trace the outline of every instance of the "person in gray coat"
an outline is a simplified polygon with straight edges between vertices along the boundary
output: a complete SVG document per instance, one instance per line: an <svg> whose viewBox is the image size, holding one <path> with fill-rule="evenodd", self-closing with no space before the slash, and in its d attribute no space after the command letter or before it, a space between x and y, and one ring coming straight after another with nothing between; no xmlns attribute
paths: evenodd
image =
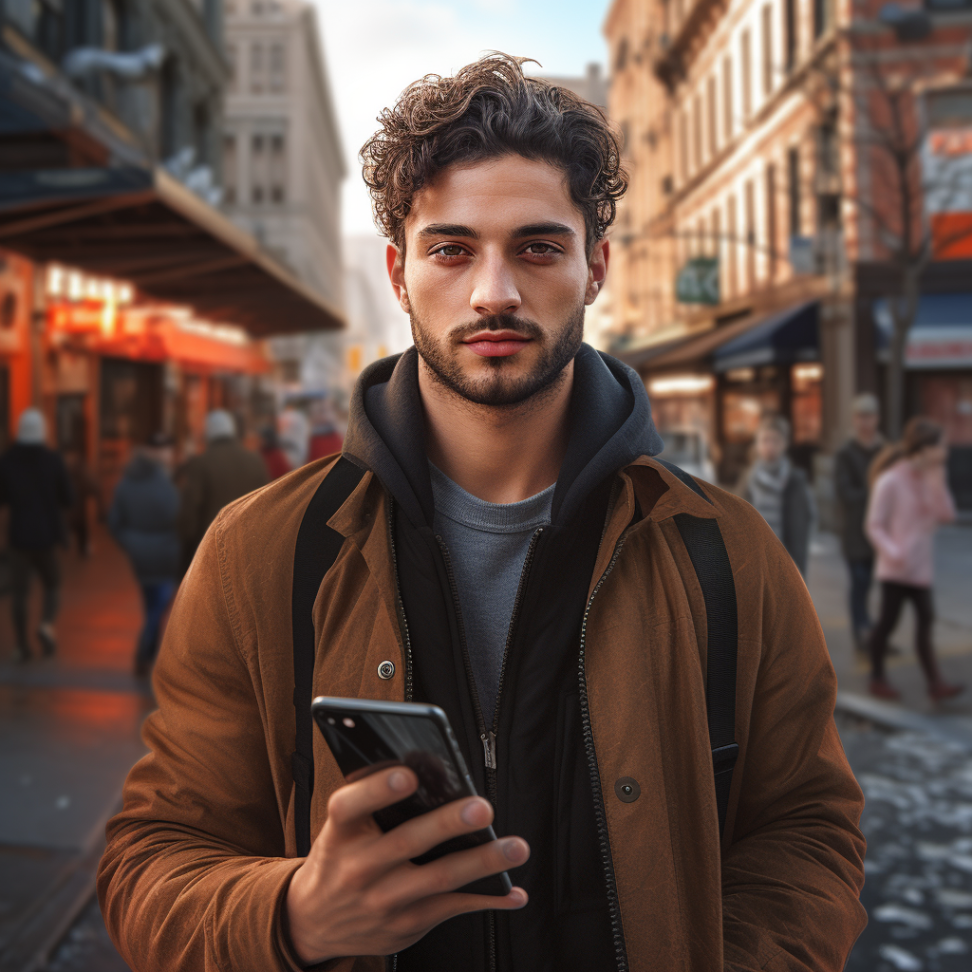
<svg viewBox="0 0 972 972"><path fill-rule="evenodd" d="M115 492L108 519L111 532L128 556L142 592L145 620L136 651L135 674L140 677L147 676L157 653L162 620L176 590L180 563L180 545L178 532L179 494L169 475L171 463L171 441L163 434L156 434L134 456L127 466Z"/></svg>
<svg viewBox="0 0 972 972"><path fill-rule="evenodd" d="M808 563L810 531L815 517L815 506L805 473L791 462L785 454L790 440L790 424L780 415L768 415L763 418L757 430L755 445L756 459L747 475L742 495L764 518L790 554L802 574L806 575Z"/></svg>

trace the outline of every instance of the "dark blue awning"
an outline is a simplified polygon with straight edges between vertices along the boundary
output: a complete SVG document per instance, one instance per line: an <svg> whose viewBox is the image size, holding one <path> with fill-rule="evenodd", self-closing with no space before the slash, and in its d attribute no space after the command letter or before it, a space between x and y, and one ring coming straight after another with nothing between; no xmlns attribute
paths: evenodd
<svg viewBox="0 0 972 972"><path fill-rule="evenodd" d="M715 349L713 353L713 370L720 373L733 369L771 364L787 364L819 360L819 304L814 300L773 315L738 337Z"/></svg>
<svg viewBox="0 0 972 972"><path fill-rule="evenodd" d="M924 294L919 299L915 320L909 332L906 350L906 364L908 368L931 369L963 368L972 365L972 293L955 293L951 294ZM888 300L879 300L872 306L876 325L875 336L879 360L886 360L893 323Z"/></svg>

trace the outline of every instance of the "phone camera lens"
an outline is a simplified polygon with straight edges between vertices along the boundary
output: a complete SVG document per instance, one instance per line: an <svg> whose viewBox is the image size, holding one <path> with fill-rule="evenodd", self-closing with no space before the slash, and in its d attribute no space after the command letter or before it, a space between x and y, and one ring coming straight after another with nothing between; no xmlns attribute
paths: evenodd
<svg viewBox="0 0 972 972"><path fill-rule="evenodd" d="M355 726L355 723L353 719L349 717L344 717L342 721L344 726L352 730Z"/></svg>
<svg viewBox="0 0 972 972"><path fill-rule="evenodd" d="M333 716L329 716L327 719L327 723L332 726L336 724L336 720Z"/></svg>

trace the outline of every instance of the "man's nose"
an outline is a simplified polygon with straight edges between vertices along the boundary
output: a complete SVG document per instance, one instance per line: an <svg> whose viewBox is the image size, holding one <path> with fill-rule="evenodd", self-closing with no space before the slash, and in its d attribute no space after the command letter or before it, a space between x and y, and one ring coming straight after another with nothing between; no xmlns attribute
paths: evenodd
<svg viewBox="0 0 972 972"><path fill-rule="evenodd" d="M479 315L497 315L505 313L515 313L521 305L521 300L512 270L500 255L483 254L477 264L474 275L470 304L473 310Z"/></svg>

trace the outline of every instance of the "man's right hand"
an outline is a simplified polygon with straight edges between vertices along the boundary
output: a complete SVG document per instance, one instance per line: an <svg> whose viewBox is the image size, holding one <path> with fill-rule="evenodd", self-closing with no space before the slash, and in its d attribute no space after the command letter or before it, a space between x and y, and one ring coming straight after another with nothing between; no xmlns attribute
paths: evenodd
<svg viewBox="0 0 972 972"><path fill-rule="evenodd" d="M515 910L527 904L527 892L516 887L505 897L460 893L456 890L473 881L523 864L529 858L529 846L519 837L508 837L468 850L452 853L420 866L410 862L450 838L482 830L493 821L492 805L478 796L457 800L382 833L371 813L403 800L417 789L418 781L412 770L396 766L339 788L329 799L327 820L303 865L293 875L285 901L290 938L297 955L308 966L334 957L392 954L408 947L441 922L460 914L486 909Z"/></svg>

